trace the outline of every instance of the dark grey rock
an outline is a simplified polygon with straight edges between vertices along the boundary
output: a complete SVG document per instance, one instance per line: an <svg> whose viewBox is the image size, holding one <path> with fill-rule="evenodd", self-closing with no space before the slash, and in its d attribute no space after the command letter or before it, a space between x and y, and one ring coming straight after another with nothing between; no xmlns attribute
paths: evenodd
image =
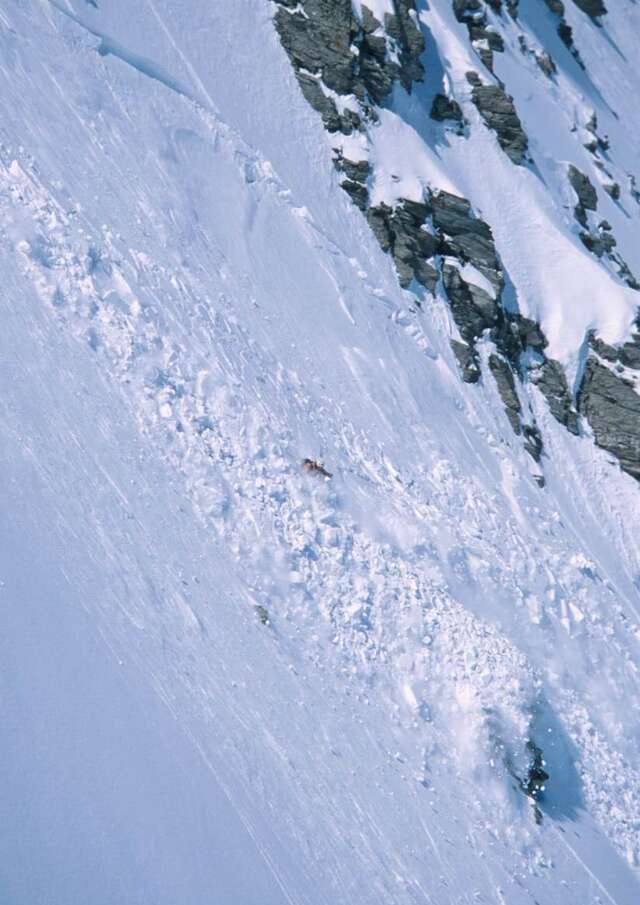
<svg viewBox="0 0 640 905"><path fill-rule="evenodd" d="M464 341L473 348L476 339L482 335L485 330L490 329L496 324L498 317L498 305L488 294L478 287L472 286L463 279L457 267L445 262L442 269L443 285L457 326Z"/></svg>
<svg viewBox="0 0 640 905"><path fill-rule="evenodd" d="M531 379L538 387L545 397L552 415L573 434L579 435L578 414L573 405L564 370L558 361L551 359L546 359L541 368L531 373Z"/></svg>
<svg viewBox="0 0 640 905"><path fill-rule="evenodd" d="M496 354L491 354L489 358L489 367L497 385L509 421L515 433L519 435L522 430L520 415L522 409L515 385L513 373L508 363Z"/></svg>
<svg viewBox="0 0 640 905"><path fill-rule="evenodd" d="M565 8L562 0L544 0L547 6L560 20L557 28L557 32L560 39L567 48L581 68L585 68L578 51L574 43L572 30L566 21L565 16Z"/></svg>
<svg viewBox="0 0 640 905"><path fill-rule="evenodd" d="M350 196L354 204L363 211L367 209L369 198L367 187L359 182L347 179L341 182L341 186Z"/></svg>
<svg viewBox="0 0 640 905"><path fill-rule="evenodd" d="M571 163L568 168L568 179L578 198L578 202L583 209L595 211L597 208L597 194L595 189L588 177L574 166Z"/></svg>
<svg viewBox="0 0 640 905"><path fill-rule="evenodd" d="M254 606L254 611L258 619L262 625L267 626L271 625L269 614L267 608L259 604Z"/></svg>
<svg viewBox="0 0 640 905"><path fill-rule="evenodd" d="M606 14L607 10L604 4L603 0L573 0L574 4L581 10L591 17L596 18Z"/></svg>
<svg viewBox="0 0 640 905"><path fill-rule="evenodd" d="M518 314L515 314L511 318L517 329L520 340L523 348L531 347L537 351L542 351L548 344L539 324L535 321Z"/></svg>
<svg viewBox="0 0 640 905"><path fill-rule="evenodd" d="M461 371L463 381L467 383L476 383L479 379L481 373L476 351L472 346L454 339L451 339L451 346Z"/></svg>
<svg viewBox="0 0 640 905"><path fill-rule="evenodd" d="M375 118L371 104L380 104L389 94L395 80L400 80L409 92L414 81L422 79L425 72L419 58L424 49L424 39L415 18L414 0L395 0L395 15L385 15L384 28L367 7L362 6L362 23L355 17L350 0L276 0L277 6L274 22L284 48L290 57L306 98L321 114L329 130L347 132L359 127L360 117L354 123L347 112L339 115L333 101L324 95L317 80L321 79L325 86L341 95L354 94L359 100L367 117ZM399 61L389 51L388 40L394 43Z"/></svg>
<svg viewBox="0 0 640 905"><path fill-rule="evenodd" d="M421 55L425 49L425 41L417 21L417 16L415 8L415 0L394 0L395 15L384 14L384 26L388 35L395 40L400 49L400 80L406 90L410 92L412 83L422 81L424 77L424 68L420 60Z"/></svg>
<svg viewBox="0 0 640 905"><path fill-rule="evenodd" d="M299 72L297 78L304 97L308 102L321 116L327 130L332 133L339 132L350 135L353 131L358 131L362 126L362 121L356 112L349 110L339 113L334 100L324 93L318 79L305 73Z"/></svg>
<svg viewBox="0 0 640 905"><path fill-rule="evenodd" d="M437 121L443 121L450 120L458 122L462 122L463 118L462 110L456 100L449 98L440 93L435 95L431 108L430 113L431 118Z"/></svg>
<svg viewBox="0 0 640 905"><path fill-rule="evenodd" d="M441 190L430 197L433 214L433 224L441 236L441 252L458 258L464 262L471 262L492 284L498 293L503 290L503 274L496 251L491 230L488 224L474 215L468 200Z"/></svg>
<svg viewBox="0 0 640 905"><path fill-rule="evenodd" d="M487 126L495 132L500 146L515 164L521 164L525 159L528 146L528 139L517 114L513 100L500 85L485 85L472 80L472 99Z"/></svg>
<svg viewBox="0 0 640 905"><path fill-rule="evenodd" d="M578 396L578 408L581 414L585 416L593 431L596 444L609 452L618 459L623 470L640 481L640 397L631 382L618 376L594 357L590 357L587 361L583 378Z"/></svg>
<svg viewBox="0 0 640 905"><path fill-rule="evenodd" d="M524 445L525 449L532 457L536 462L540 462L544 446L542 436L540 430L536 425L524 424L522 428L524 439ZM544 486L544 478L540 475L536 475L536 480L539 486Z"/></svg>
<svg viewBox="0 0 640 905"><path fill-rule="evenodd" d="M598 257L602 257L602 256L606 250L606 246L601 236L596 234L582 231L579 235L582 242L588 250Z"/></svg>
<svg viewBox="0 0 640 905"><path fill-rule="evenodd" d="M340 94L349 94L357 90L357 76L356 59L351 50L351 46L359 30L352 8L350 0L305 0L292 6L289 2L279 5L275 15L275 25L283 45L296 69L303 69L313 74L321 76L326 86Z"/></svg>
<svg viewBox="0 0 640 905"><path fill-rule="evenodd" d="M640 371L640 335L636 334L633 340L624 344L618 350L618 357L620 362L626 367Z"/></svg>
<svg viewBox="0 0 640 905"><path fill-rule="evenodd" d="M556 64L548 52L544 51L543 52L535 55L536 62L543 73L549 78L556 74L557 70Z"/></svg>
<svg viewBox="0 0 640 905"><path fill-rule="evenodd" d="M626 367L640 371L640 333L635 333L631 340L618 347L610 346L594 335L590 337L590 345L599 357L613 363L618 362Z"/></svg>
<svg viewBox="0 0 640 905"><path fill-rule="evenodd" d="M504 52L504 41L502 37L497 31L487 24L486 7L478 0L453 0L453 11L458 21L466 24L470 40L474 48L489 71L493 71L493 52ZM500 1L496 0L496 8L498 12L501 7Z"/></svg>
<svg viewBox="0 0 640 905"><path fill-rule="evenodd" d="M620 185L616 181L611 183L607 183L603 185L604 190L608 193L613 200L619 200L621 193Z"/></svg>
<svg viewBox="0 0 640 905"><path fill-rule="evenodd" d="M402 199L395 209L384 204L368 209L367 216L369 223L379 243L384 251L390 251L393 256L401 286L406 289L414 279L430 291L434 291L438 278L437 270L428 261L437 251L438 241L426 228L427 220L431 212L429 204Z"/></svg>
<svg viewBox="0 0 640 905"><path fill-rule="evenodd" d="M366 183L371 173L371 168L370 164L367 160L355 161L346 158L339 153L334 159L334 164L339 171L344 173L348 179L358 182Z"/></svg>

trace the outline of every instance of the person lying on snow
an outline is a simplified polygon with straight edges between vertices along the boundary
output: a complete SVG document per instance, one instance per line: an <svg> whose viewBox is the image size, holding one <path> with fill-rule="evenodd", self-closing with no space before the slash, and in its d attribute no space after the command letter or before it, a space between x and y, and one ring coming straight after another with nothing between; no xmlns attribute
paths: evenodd
<svg viewBox="0 0 640 905"><path fill-rule="evenodd" d="M303 470L330 478L332 477L332 474L325 469L322 463L309 458L305 458L302 463Z"/></svg>

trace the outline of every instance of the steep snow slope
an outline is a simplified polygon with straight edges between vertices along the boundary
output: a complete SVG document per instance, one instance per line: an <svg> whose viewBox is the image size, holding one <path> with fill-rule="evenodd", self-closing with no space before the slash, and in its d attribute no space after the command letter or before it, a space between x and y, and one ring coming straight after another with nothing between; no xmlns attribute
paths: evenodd
<svg viewBox="0 0 640 905"><path fill-rule="evenodd" d="M18 3L1 10L4 116L0 125L0 223L3 253L2 430L7 512L22 504L28 511L2 564L7 573L3 628L16 660L32 676L29 622L9 614L31 605L19 582L28 545L43 545L43 576L65 575L70 589L49 593L82 638L94 624L121 660L138 705L128 704L113 658L96 668L74 651L75 634L46 641L124 708L123 722L139 732L140 766L161 731L176 754L157 755L158 783L171 772L172 831L191 845L158 843L139 889L115 891L109 901L164 901L265 902L636 902L640 784L638 769L638 488L584 437L571 436L553 419L539 394L531 402L546 442L544 491L530 477L535 467L511 431L494 384L462 385L449 346L451 319L442 297L404 293L363 217L340 190L322 124L302 97L272 24L273 6L260 0L181 4L147 0L139 4ZM138 797L139 822L123 820L108 789L96 788L96 801L119 823L106 871L121 858L131 878L141 864L123 846L144 847L156 807L151 793ZM32 875L5 848L1 875L15 902L69 902L67 886L41 892L42 860ZM531 741L542 749L549 774L539 825L519 785L531 766ZM192 800L192 744L203 761L193 768L207 810L222 809L225 830L210 816L195 830L179 799ZM50 804L34 782L8 803L42 824ZM102 845L87 818L84 796L60 797L75 825L88 829L88 864ZM305 455L322 456L335 477L327 483L300 473ZM215 889L228 835L240 860ZM93 871L81 872L73 895L95 898ZM42 691L26 683L24 708L39 712ZM456 188L459 172L445 159L442 170ZM267 607L271 625L260 625L254 606ZM83 717L65 701L75 733ZM21 703L3 703L15 725ZM73 856L54 845L58 865ZM145 704L152 689L164 705ZM61 740L51 760L65 760Z"/></svg>

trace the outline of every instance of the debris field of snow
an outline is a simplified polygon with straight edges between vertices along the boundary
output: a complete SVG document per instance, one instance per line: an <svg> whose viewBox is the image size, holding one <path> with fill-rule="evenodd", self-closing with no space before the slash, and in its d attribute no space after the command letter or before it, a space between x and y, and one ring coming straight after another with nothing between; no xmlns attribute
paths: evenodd
<svg viewBox="0 0 640 905"><path fill-rule="evenodd" d="M110 739L113 758L127 761L130 733L138 746L127 776L163 741L172 752L150 759L169 815L159 814L152 783L134 795L135 820L106 784L119 778L77 762L77 780L91 789L37 796L49 768L68 784L64 730L53 724L50 751L31 752L30 768L41 780L5 795L5 818L16 830L1 846L0 892L11 903L325 903L635 903L639 895L640 740L637 722L640 560L638 487L586 438L568 436L532 391L549 452L544 491L531 480L529 460L508 425L494 386L463 386L448 347L450 316L440 299L424 299L422 310L398 287L391 263L338 185L325 132L301 96L274 30L267 0L114 3L55 0L0 9L3 117L0 123L0 234L3 286L1 431L5 517L16 522L1 558L2 633L13 669L35 670L31 620L16 613L32 605L51 677L62 682L60 661L96 695L121 701L122 737ZM513 168L471 111L472 135L434 153L411 122L385 110L371 150L389 182L376 187L386 199L397 187L391 175L413 173L405 198L431 179L466 196L491 224L523 313L541 318L553 355L575 369L589 325L611 342L625 337L638 297L588 257L567 230L561 197L527 170L513 193ZM553 95L507 56L496 63L533 137L540 121L549 160L540 179L554 186L556 160L572 160ZM434 0L419 13L447 53L454 82L469 68L450 4ZM539 824L513 777L524 772L529 738L542 747L550 776ZM613 104L613 58L578 20L574 28L606 104ZM0 704L10 725L49 718L35 706L47 678L19 693L3 680ZM554 90L586 121L585 88L559 78ZM84 708L53 696L73 737L88 719ZM316 481L299 470L303 456L320 457L335 477ZM624 245L624 212L603 194L600 203ZM605 110L598 114L617 149L630 139ZM6 774L20 776L20 745L9 738ZM620 53L633 54L631 36L612 14ZM221 817L189 822L198 797ZM73 869L66 830L87 859ZM522 0L523 15L535 34L539 13ZM639 270L638 251L626 242L623 256ZM75 646L96 646L95 666ZM116 869L135 886L106 882ZM640 135L640 120L629 115L628 135ZM100 732L85 756L99 760ZM261 626L254 607L266 607L270 625ZM70 633L55 630L56 608ZM43 850L53 866L46 886Z"/></svg>

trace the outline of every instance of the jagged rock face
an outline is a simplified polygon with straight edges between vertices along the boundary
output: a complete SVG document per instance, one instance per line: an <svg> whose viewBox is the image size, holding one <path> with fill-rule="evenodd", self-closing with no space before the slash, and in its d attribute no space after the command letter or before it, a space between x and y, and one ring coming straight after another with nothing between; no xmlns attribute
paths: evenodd
<svg viewBox="0 0 640 905"><path fill-rule="evenodd" d="M461 335L465 342L473 348L476 339L482 335L485 330L490 329L498 322L498 308L496 302L483 290L465 281L460 274L458 268L446 262L442 267L443 286L449 300L454 318Z"/></svg>
<svg viewBox="0 0 640 905"><path fill-rule="evenodd" d="M612 370L594 357L590 357L587 361L578 399L578 409L586 418L593 431L596 444L611 453L618 459L623 470L640 481L640 397L631 381L615 374Z"/></svg>
<svg viewBox="0 0 640 905"><path fill-rule="evenodd" d="M510 159L516 164L521 164L525 161L528 145L528 139L515 108L513 100L500 85L486 85L482 83L477 73L471 72L467 74L467 79L472 86L472 99L487 126L495 132L500 145Z"/></svg>
<svg viewBox="0 0 640 905"><path fill-rule="evenodd" d="M406 90L410 91L412 82L421 81L424 76L424 68L419 58L425 49L424 38L420 29L411 14L415 14L415 0L394 0L395 15L386 14L384 18L385 31L393 38L400 49L400 79ZM363 5L363 17L365 7Z"/></svg>
<svg viewBox="0 0 640 905"><path fill-rule="evenodd" d="M617 241L612 233L610 224L604 219L595 226L589 223L588 211L595 212L598 206L598 201L596 189L586 175L573 165L568 165L568 179L577 196L577 203L574 209L574 216L583 229L578 235L586 248L597 257L601 258L606 255L608 259L615 267L620 278L624 280L631 288L640 289L640 285L621 256L613 251L617 245ZM618 183L604 184L604 189L616 200L620 192ZM593 128L598 124L594 123Z"/></svg>
<svg viewBox="0 0 640 905"><path fill-rule="evenodd" d="M552 359L546 359L541 367L531 374L532 379L546 398L550 411L557 421L575 435L579 435L578 414L573 405L564 370L558 362Z"/></svg>
<svg viewBox="0 0 640 905"><path fill-rule="evenodd" d="M489 359L489 366L495 380L508 417L514 432L518 435L521 431L520 415L522 408L516 389L514 377L511 369L507 363L503 359L493 353Z"/></svg>
<svg viewBox="0 0 640 905"><path fill-rule="evenodd" d="M595 211L597 208L597 194L595 189L588 177L573 165L569 165L568 172L569 182L576 193L578 197L578 203L582 209Z"/></svg>
<svg viewBox="0 0 640 905"><path fill-rule="evenodd" d="M504 42L501 35L488 26L485 4L479 0L453 0L453 11L458 21L466 24L472 45L488 70L493 71L493 53L504 51ZM500 10L500 0L493 0L490 4L496 12Z"/></svg>
<svg viewBox="0 0 640 905"><path fill-rule="evenodd" d="M276 12L275 21L281 40L295 67L320 76L327 87L341 94L356 93L357 79L356 63L350 48L358 30L350 0L305 0L304 4L293 0L279 0L279 8Z"/></svg>
<svg viewBox="0 0 640 905"><path fill-rule="evenodd" d="M475 349L466 343L453 339L451 341L451 347L457 361L464 382L469 383L476 383L480 378L481 372Z"/></svg>
<svg viewBox="0 0 640 905"><path fill-rule="evenodd" d="M339 112L334 100L325 94L318 79L300 71L297 76L302 92L308 102L321 116L326 127L329 132L340 132L347 135L361 128L361 118L356 112L348 109Z"/></svg>
<svg viewBox="0 0 640 905"><path fill-rule="evenodd" d="M574 4L581 10L593 18L596 18L605 15L607 11L605 6L602 0L573 0Z"/></svg>
<svg viewBox="0 0 640 905"><path fill-rule="evenodd" d="M451 99L440 93L435 95L430 112L430 116L435 120L440 122L449 120L459 122L463 122L463 116L461 108L455 99Z"/></svg>
<svg viewBox="0 0 640 905"><path fill-rule="evenodd" d="M411 89L412 82L423 77L424 71L419 58L424 49L423 36L410 14L414 7L413 0L396 0L396 14L384 16L384 28L367 7L362 6L362 23L355 17L350 0L276 0L278 7L274 21L282 43L296 71L302 90L310 104L320 113L329 131L348 134L361 127L361 118L353 111L339 113L334 100L323 91L323 86L340 95L354 95L364 106L365 116L376 117L370 104L380 104L389 94L395 80L400 80L407 90ZM398 62L390 52L385 34L394 41L398 52Z"/></svg>
<svg viewBox="0 0 640 905"><path fill-rule="evenodd" d="M584 65L577 49L574 44L573 37L573 33L565 18L565 8L562 0L544 0L547 6L560 20L557 29L557 33L560 39L570 52L580 67L584 69Z"/></svg>
<svg viewBox="0 0 640 905"><path fill-rule="evenodd" d="M430 214L430 206L425 203L415 202L404 199L393 209L385 204L370 208L367 214L368 221L382 248L392 254L397 271L400 284L404 288L408 287L413 279L432 291L437 283L438 275L435 267L428 263L437 250L437 239L424 227Z"/></svg>
<svg viewBox="0 0 640 905"><path fill-rule="evenodd" d="M487 224L473 214L470 203L465 199L443 191L431 195L431 203L433 211L433 224L442 237L440 249L443 254L450 254L462 260L471 262L494 286L499 293L503 287L503 275L496 251L491 230Z"/></svg>
<svg viewBox="0 0 640 905"><path fill-rule="evenodd" d="M421 200L402 198L371 205L370 191L375 175L368 160L349 160L344 154L342 141L334 146L334 161L344 189L366 218L382 249L393 257L400 285L409 289L414 281L433 293L440 285L449 303L459 336L450 342L464 382L475 383L482 377L478 344L485 340L494 350L487 361L512 428L536 462L544 451L540 432L524 409L521 382L528 376L542 392L555 419L574 435L580 432L580 414L593 428L596 443L616 456L625 470L640 478L640 432L635 428L640 406L633 384L601 363L640 370L640 343L636 339L616 349L592 339L593 356L588 361L576 409L562 365L546 356L547 341L538 323L502 307L505 278L490 226L477 216L468 199L426 185ZM329 133L361 133L361 152L366 156L379 116L377 108L388 100L397 81L408 91L425 75L420 57L425 47L412 0L394 0L394 15L385 14L381 23L364 3L358 19L349 0L277 0L275 23L307 100L320 114ZM485 83L477 72L467 72L472 99L486 126L494 131L502 149L516 165L527 162L528 140L512 99L501 84ZM607 220L597 222L598 194L587 174L570 163L566 176L576 195L575 216L581 228L577 235L592 253L615 267L621 280L640 288L623 260L613 251L617 243ZM493 53L504 50L503 39L489 23L489 12L483 0L453 0L454 15L467 27L471 44L486 66L492 69ZM464 135L464 114L455 98L436 92L428 113L434 121L455 123L459 135ZM587 146L604 176L611 176L599 154L608 150L608 140L598 135L595 113L583 127L587 134ZM561 0L544 0L559 22L557 32L581 66ZM557 71L552 59L522 39L520 48L550 77ZM574 0L577 6L593 18L605 14L602 0ZM615 201L621 195L620 185L612 178L601 185ZM468 263L492 285L491 295L484 285L475 285ZM503 0L489 0L490 9L502 16ZM517 2L506 2L511 17L517 17ZM335 95L350 96L349 102L336 103Z"/></svg>

